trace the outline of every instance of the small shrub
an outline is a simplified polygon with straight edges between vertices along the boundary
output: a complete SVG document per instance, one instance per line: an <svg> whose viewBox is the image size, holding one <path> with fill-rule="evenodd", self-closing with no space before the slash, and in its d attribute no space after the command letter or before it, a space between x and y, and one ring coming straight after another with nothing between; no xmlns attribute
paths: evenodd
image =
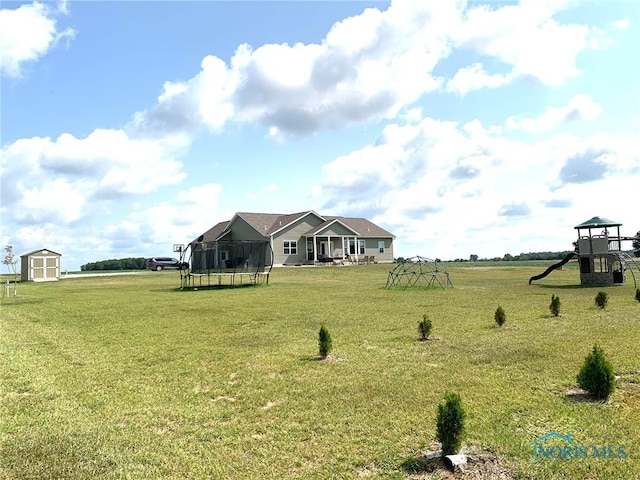
<svg viewBox="0 0 640 480"><path fill-rule="evenodd" d="M423 320L418 323L418 330L420 335L420 339L424 341L428 338L432 329L432 323L430 319L429 320L426 314L423 315Z"/></svg>
<svg viewBox="0 0 640 480"><path fill-rule="evenodd" d="M559 297L557 297L553 294L552 294L550 306L549 307L552 315L555 316L559 316L561 303Z"/></svg>
<svg viewBox="0 0 640 480"><path fill-rule="evenodd" d="M595 302L598 307L604 309L606 306L608 302L608 294L603 291L598 292L598 293L595 298Z"/></svg>
<svg viewBox="0 0 640 480"><path fill-rule="evenodd" d="M321 358L326 358L330 352L332 347L332 341L331 336L328 330L322 325L319 331L319 354Z"/></svg>
<svg viewBox="0 0 640 480"><path fill-rule="evenodd" d="M587 356L581 369L577 376L578 385L583 389L587 391L594 397L598 399L606 399L615 390L615 378L612 365L606 359L603 349L596 344L593 348L592 352Z"/></svg>
<svg viewBox="0 0 640 480"><path fill-rule="evenodd" d="M635 296L636 300L640 302L640 288L636 289L636 291Z"/></svg>
<svg viewBox="0 0 640 480"><path fill-rule="evenodd" d="M466 414L461 402L460 394L446 392L444 398L445 402L438 405L437 426L437 437L441 444L443 455L450 455L458 453L460 449L464 435Z"/></svg>
<svg viewBox="0 0 640 480"><path fill-rule="evenodd" d="M501 306L498 306L494 316L496 322L499 327L502 327L506 321L506 314L504 310Z"/></svg>

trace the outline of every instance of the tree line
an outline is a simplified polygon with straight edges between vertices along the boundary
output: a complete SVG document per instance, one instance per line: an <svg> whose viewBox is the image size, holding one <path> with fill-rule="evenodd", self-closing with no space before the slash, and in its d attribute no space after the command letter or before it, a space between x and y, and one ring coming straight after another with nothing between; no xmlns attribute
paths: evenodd
<svg viewBox="0 0 640 480"><path fill-rule="evenodd" d="M147 259L143 257L136 257L138 258L133 258L111 259L88 263L80 267L81 271L129 270L142 270L146 269L147 263Z"/></svg>

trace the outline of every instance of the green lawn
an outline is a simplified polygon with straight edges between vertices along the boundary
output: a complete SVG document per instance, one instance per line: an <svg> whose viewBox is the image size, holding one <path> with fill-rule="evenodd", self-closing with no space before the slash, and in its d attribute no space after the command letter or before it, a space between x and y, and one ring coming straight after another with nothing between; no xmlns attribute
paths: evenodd
<svg viewBox="0 0 640 480"><path fill-rule="evenodd" d="M214 290L180 291L178 272L71 279L46 284L20 283L17 298L2 299L0 330L0 478L255 479L444 478L446 472L412 472L408 465L415 464L434 442L437 405L449 390L460 394L468 413L465 451L496 460L514 478L633 478L640 469L640 310L634 287L582 288L575 268L557 271L530 286L527 279L554 262L542 262L535 266L447 264L455 288L444 290L385 290L389 265L274 269L267 286ZM570 393L581 365L596 341L603 347L619 378L619 386L607 403L581 400ZM585 458L533 460L533 440L553 431L571 435L579 445L625 446L626 459ZM317 361L319 325L330 329L334 349L328 361ZM425 312L432 321L434 341L419 342L417 326ZM561 317L549 317L551 294L561 297ZM599 289L609 293L609 306L601 311L593 300ZM506 324L498 329L493 318L498 304L507 312Z"/></svg>

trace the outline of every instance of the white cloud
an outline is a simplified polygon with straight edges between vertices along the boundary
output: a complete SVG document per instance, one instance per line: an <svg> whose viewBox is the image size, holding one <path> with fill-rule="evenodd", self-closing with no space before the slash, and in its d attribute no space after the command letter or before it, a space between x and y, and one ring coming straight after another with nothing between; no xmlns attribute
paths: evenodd
<svg viewBox="0 0 640 480"><path fill-rule="evenodd" d="M505 126L510 129L519 129L531 132L538 132L551 130L559 124L586 120L593 121L600 115L602 108L589 96L585 94L578 94L569 100L568 104L562 107L547 107L544 112L534 119L510 117L505 121Z"/></svg>
<svg viewBox="0 0 640 480"><path fill-rule="evenodd" d="M477 82L484 79L489 82L525 76L529 76L537 79L544 84L558 86L579 73L576 63L576 56L586 48L598 46L600 33L584 25L561 24L552 18L555 13L563 8L565 2L541 2L529 1L514 5L507 5L494 8L483 6L469 9L466 13L466 17L456 37L456 43L463 48L469 49L479 54L493 58L511 67L511 73L504 77L481 73L472 78Z"/></svg>
<svg viewBox="0 0 640 480"><path fill-rule="evenodd" d="M230 121L262 124L274 139L293 138L372 119L393 118L406 106L417 100L423 93L436 90L443 81L430 74L436 64L450 53L450 45L442 19L457 18L458 14L453 4L430 6L412 2L399 1L393 3L386 12L368 8L361 14L336 23L320 44L267 44L254 49L247 45L240 45L228 64L213 55L204 59L201 72L190 80L179 84L166 84L156 106L134 115L130 130L147 134L172 130L192 131L203 125L217 131Z"/></svg>
<svg viewBox="0 0 640 480"><path fill-rule="evenodd" d="M43 56L61 40L67 38L74 38L75 32L71 27L59 32L55 18L57 12L53 11L47 6L41 3L34 2L30 4L22 5L15 10L5 9L0 9L0 70L2 74L11 77L20 77L25 63L36 61ZM62 3L60 13L66 13L66 3Z"/></svg>
<svg viewBox="0 0 640 480"><path fill-rule="evenodd" d="M613 27L619 30L624 30L629 28L630 27L630 23L628 19L623 19L612 22Z"/></svg>
<svg viewBox="0 0 640 480"><path fill-rule="evenodd" d="M19 222L40 222L47 218L51 221L66 224L81 219L88 199L105 199L127 195L137 195L150 192L161 186L175 184L184 179L185 174L180 171L182 165L173 158L184 146L185 140L179 137L169 137L153 141L131 139L121 130L96 130L85 138L79 139L70 134L62 134L56 139L35 137L30 139L21 139L3 148L0 152L0 166L2 170L2 200L3 210L13 209L15 218Z"/></svg>
<svg viewBox="0 0 640 480"><path fill-rule="evenodd" d="M465 95L471 91L483 88L496 88L507 84L512 81L514 76L511 74L488 74L481 63L475 63L469 66L461 68L449 82L447 82L446 91L452 92L461 95Z"/></svg>
<svg viewBox="0 0 640 480"><path fill-rule="evenodd" d="M387 227L398 236L396 254L402 256L420 255L453 259L465 252L491 257L533 251L555 250L566 242L569 250L573 239L573 226L596 214L622 219L635 217L629 202L621 202L617 193L636 183L640 177L640 154L632 146L638 139L597 135L587 139L562 134L530 144L489 133L478 120L462 125L425 118L419 125L388 125L377 142L325 164L322 184L314 189L316 201L331 200L317 207L318 211L349 215L362 214ZM609 192L603 202L603 191Z"/></svg>
<svg viewBox="0 0 640 480"><path fill-rule="evenodd" d="M214 56L208 56L202 61L201 70L194 78L183 82L166 83L156 105L134 115L128 130L146 135L163 134L169 131L193 132L204 126L217 132L230 122L261 124L270 137L280 141L361 122L398 117L424 94L441 88L446 79L434 75L433 70L440 61L449 56L455 46L478 53L487 60L460 67L455 76L446 83L446 90L463 95L478 88L503 86L523 77L532 77L547 85L560 85L577 74L576 57L582 50L599 45L598 32L585 25L561 24L552 17L564 6L563 2L523 2L517 5L500 5L496 8L468 5L463 2L420 2L396 0L384 11L372 8L336 23L319 44L266 44L254 49L247 44L240 45L228 63ZM507 71L495 72L487 71L487 65L503 63Z"/></svg>

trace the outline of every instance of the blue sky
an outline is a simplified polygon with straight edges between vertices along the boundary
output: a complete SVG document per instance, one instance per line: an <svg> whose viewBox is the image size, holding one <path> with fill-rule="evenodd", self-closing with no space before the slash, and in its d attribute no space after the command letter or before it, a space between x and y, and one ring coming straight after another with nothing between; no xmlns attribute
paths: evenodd
<svg viewBox="0 0 640 480"><path fill-rule="evenodd" d="M238 211L281 213L314 210L321 214L366 217L396 234L395 255L450 259L570 249L576 237L574 226L596 215L623 222L622 233L631 236L640 229L637 201L640 172L640 7L633 1L418 2L409 0L388 2L225 2L205 1L183 2L3 2L0 12L2 240L20 254L44 247L63 254L63 269L76 270L84 263L111 258L170 255L173 243L185 243Z"/></svg>

